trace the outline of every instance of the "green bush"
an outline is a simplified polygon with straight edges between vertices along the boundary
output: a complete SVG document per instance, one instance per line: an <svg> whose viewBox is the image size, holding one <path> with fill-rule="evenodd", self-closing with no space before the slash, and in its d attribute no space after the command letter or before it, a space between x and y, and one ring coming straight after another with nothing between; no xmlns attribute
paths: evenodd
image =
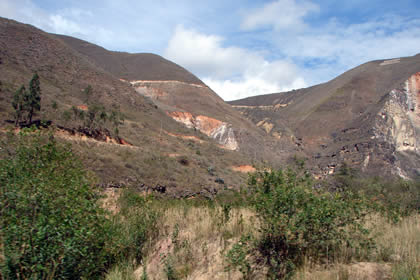
<svg viewBox="0 0 420 280"><path fill-rule="evenodd" d="M259 172L250 176L249 183L251 190L250 198L260 220L260 235L255 242L256 255L269 269L269 276L276 278L290 278L298 266L302 265L305 258L309 258L313 261L320 261L333 260L337 251L344 247L349 247L357 252L361 252L372 247L372 241L368 236L368 232L363 226L363 219L368 212L364 198L356 194L346 192L334 193L313 189L311 180L308 175L298 175L292 171L281 171Z"/></svg>
<svg viewBox="0 0 420 280"><path fill-rule="evenodd" d="M362 192L368 197L376 203L377 211L387 216L390 220L395 222L399 221L402 216L408 216L414 213L420 213L420 180L406 180L399 178L366 177L356 171L351 169L344 165L337 174L333 176L331 182L334 188L356 192Z"/></svg>
<svg viewBox="0 0 420 280"><path fill-rule="evenodd" d="M137 193L133 190L127 188L123 190L119 199L118 203L120 210L113 218L113 233L110 246L107 254L113 258L110 262L115 263L123 262L130 260L140 263L144 254L145 247L149 241L159 234L157 224L159 212L152 207L154 199L151 197L145 197Z"/></svg>
<svg viewBox="0 0 420 280"><path fill-rule="evenodd" d="M244 235L246 236L242 236L239 242L234 244L228 252L226 256L228 265L225 268L226 271L230 271L232 267L237 267L242 274L244 279L251 279L252 275L252 271L251 264L248 258L249 254L251 253L250 250L251 247L250 244L252 237L248 235Z"/></svg>
<svg viewBox="0 0 420 280"><path fill-rule="evenodd" d="M8 142L1 146L0 175L0 247L2 251L0 261L1 276L5 279L79 279L83 277L93 279L97 277L103 272L106 261L106 257L103 250L109 233L109 226L104 211L99 207L98 202L99 197L92 188L88 177L81 164L74 156L69 146L59 144L50 136L45 136L39 132L25 131L17 136L11 136Z"/></svg>

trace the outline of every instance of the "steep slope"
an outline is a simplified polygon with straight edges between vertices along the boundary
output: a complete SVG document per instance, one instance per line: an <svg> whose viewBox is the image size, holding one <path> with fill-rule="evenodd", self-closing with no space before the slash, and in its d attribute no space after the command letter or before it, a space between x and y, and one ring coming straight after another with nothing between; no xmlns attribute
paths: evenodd
<svg viewBox="0 0 420 280"><path fill-rule="evenodd" d="M320 174L334 173L335 168L345 162L355 167L376 174L391 173L411 177L419 175L419 143L420 139L419 128L420 123L418 103L419 95L418 74L420 70L420 55L411 57L369 62L346 72L330 82L295 91L258 96L230 102L232 106L240 111L258 125L268 128L267 132L278 137L290 137L310 155L312 164L318 168Z"/></svg>
<svg viewBox="0 0 420 280"><path fill-rule="evenodd" d="M105 70L119 78L127 80L134 80L139 79L155 81L172 81L172 80L195 84L204 84L198 78L183 68L157 55L148 53L140 53L134 54L123 52L115 52L109 51L101 47L73 37L62 35L54 35L63 41L72 48L91 59L96 64Z"/></svg>
<svg viewBox="0 0 420 280"><path fill-rule="evenodd" d="M133 54L113 52L87 42L67 36L55 35L80 53L86 56L88 60L129 84L140 94L150 98L158 107L166 112L168 116L190 128L197 130L213 139L220 145L226 149L239 151L257 159L268 159L273 162L282 163L293 154L298 152L287 138L279 140L266 135L222 100L218 95L197 78L183 68L156 55L148 54Z"/></svg>
<svg viewBox="0 0 420 280"><path fill-rule="evenodd" d="M211 195L221 189L231 186L237 187L246 179L246 175L234 171L231 167L250 163L250 159L238 153L220 148L207 136L187 128L175 121L148 99L141 95L128 83L120 80L111 73L54 35L46 33L29 25L23 24L0 17L0 135L11 128L13 94L22 84L27 85L35 71L40 77L42 96L41 104L42 112L36 116L36 120L52 121L57 139L71 142L74 148L83 159L85 166L97 174L99 182L116 186L127 183L134 184L140 189L152 189L180 196L188 196L200 193ZM94 132L99 137L93 138L92 131L86 132L85 122L76 119L76 115L64 115L73 111L72 106L89 115L89 109L99 105L109 111L120 110L125 116L125 123L119 127L119 142L113 139L112 125L106 122L100 123ZM89 86L93 89L89 96L84 93Z"/></svg>

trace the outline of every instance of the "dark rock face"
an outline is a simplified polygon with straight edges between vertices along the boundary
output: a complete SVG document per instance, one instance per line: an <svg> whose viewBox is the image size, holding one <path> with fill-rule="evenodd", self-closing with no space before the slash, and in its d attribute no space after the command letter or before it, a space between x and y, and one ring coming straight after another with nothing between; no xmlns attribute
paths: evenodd
<svg viewBox="0 0 420 280"><path fill-rule="evenodd" d="M218 194L219 190L216 188L208 186L204 186L198 191L194 191L187 189L181 190L177 189L175 185L169 186L163 185L158 183L152 186L144 184L139 182L138 178L128 177L118 182L111 181L106 183L99 184L98 187L106 189L109 188L121 188L130 187L135 189L140 192L147 193L154 193L155 195L159 195L167 197L182 199L198 197L203 197L209 199L213 199ZM220 184L219 180L224 183L222 179L218 178L215 180Z"/></svg>
<svg viewBox="0 0 420 280"><path fill-rule="evenodd" d="M215 182L219 184L223 184L221 185L225 184L224 180L220 178L216 178Z"/></svg>

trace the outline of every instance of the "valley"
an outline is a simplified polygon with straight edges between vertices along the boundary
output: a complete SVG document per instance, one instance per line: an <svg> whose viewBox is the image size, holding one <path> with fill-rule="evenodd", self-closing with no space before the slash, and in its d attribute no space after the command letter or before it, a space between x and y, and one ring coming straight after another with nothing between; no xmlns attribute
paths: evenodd
<svg viewBox="0 0 420 280"><path fill-rule="evenodd" d="M118 52L73 37L45 32L33 26L0 17L0 279L354 279L419 279L420 223L420 55L371 61L349 70L328 82L292 91L265 94L227 102L195 75L179 65L155 54Z"/></svg>

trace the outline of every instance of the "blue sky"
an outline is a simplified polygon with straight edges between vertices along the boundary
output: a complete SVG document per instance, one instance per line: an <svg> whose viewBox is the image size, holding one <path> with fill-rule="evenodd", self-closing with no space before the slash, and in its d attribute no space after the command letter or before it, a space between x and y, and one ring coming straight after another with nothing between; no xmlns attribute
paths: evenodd
<svg viewBox="0 0 420 280"><path fill-rule="evenodd" d="M303 0L201 0L100 0L0 0L0 16L31 24L49 32L69 35L90 41L111 50L134 52L149 52L158 54L179 64L198 76L227 101L253 95L282 91L304 87L327 81L358 65L371 60L415 55L420 52L420 2L416 0L383 1L375 0L365 1Z"/></svg>

